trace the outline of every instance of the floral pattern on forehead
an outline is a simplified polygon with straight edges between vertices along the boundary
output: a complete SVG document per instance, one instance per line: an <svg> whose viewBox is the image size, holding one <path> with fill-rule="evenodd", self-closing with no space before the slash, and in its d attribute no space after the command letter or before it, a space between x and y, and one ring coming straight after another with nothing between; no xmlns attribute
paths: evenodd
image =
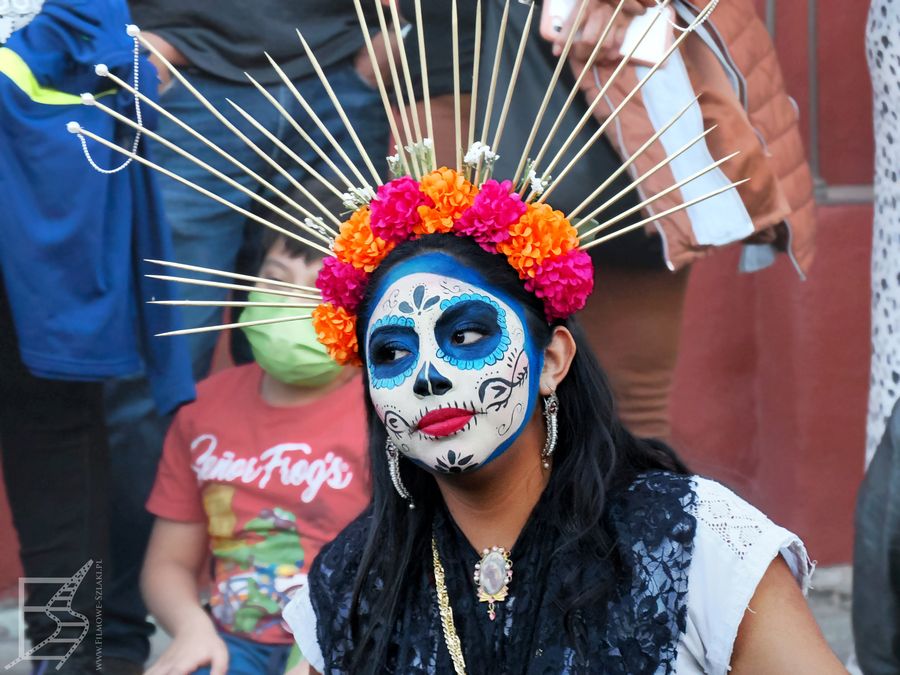
<svg viewBox="0 0 900 675"><path fill-rule="evenodd" d="M546 319L550 322L566 318L583 307L593 288L593 269L589 255L579 248L577 231L562 214L543 203L525 203L509 181L487 180L478 188L456 171L445 167L426 174L418 181L408 176L395 179L379 187L376 197L368 204L357 209L342 226L333 246L334 257L328 258L316 284L324 300L313 312L313 324L320 340L339 363L361 364L356 336L356 312L372 273L399 243L434 233L449 233L473 239L484 250L504 257L524 282L526 289L543 301Z"/></svg>
<svg viewBox="0 0 900 675"><path fill-rule="evenodd" d="M457 261L444 253L432 252L404 260L392 269L376 291L375 304L365 336L366 359L372 403L392 443L406 456L424 468L439 473L460 473L474 470L492 461L511 445L531 417L537 397L537 378L531 377L532 367L540 370L542 355L528 332L523 308L483 280L476 271L460 267Z"/></svg>

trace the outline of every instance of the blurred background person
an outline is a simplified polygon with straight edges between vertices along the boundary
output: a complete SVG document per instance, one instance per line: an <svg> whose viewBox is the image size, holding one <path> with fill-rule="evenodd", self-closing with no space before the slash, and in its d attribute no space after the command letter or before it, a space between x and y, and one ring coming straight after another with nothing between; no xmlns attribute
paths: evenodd
<svg viewBox="0 0 900 675"><path fill-rule="evenodd" d="M812 209L812 183L799 133L794 105L786 95L772 41L749 0L736 0L718 7L704 26L688 38L666 68L658 71L574 168L584 179L570 178L553 193L552 203L567 214L588 197L578 187L609 175L649 137L701 91L700 101L635 163L583 206L582 217L622 192L597 218L623 217L613 230L636 222L738 178L751 177L751 182L683 212L666 216L590 252L604 279L579 317L610 378L623 421L639 436L670 437L669 396L679 349L683 308L691 262L730 242L744 241L741 271L762 270L774 261L776 251L787 252L801 276L811 264L815 224ZM495 168L497 175L513 175L532 129L530 116L516 113L540 105L581 2L575 1L566 13L552 42L540 34L541 13L565 3L545 2L536 12L502 136ZM621 59L621 48L630 23L655 3L651 0L626 0L615 24L581 84L583 91L567 110L543 160L544 167L557 154ZM569 68L563 68L536 137L545 138L619 2L615 0L590 0L569 54ZM439 162L453 162L454 146L452 84L449 66L434 58L428 65L430 89L440 95L434 125ZM561 170L646 72L648 64L629 63L550 174ZM511 77L520 36L526 27L527 7L510 4L488 144L492 138ZM504 3L500 0L484 0L478 105L478 117L484 117ZM450 4L421 3L426 40L451 47ZM742 154L684 189L638 209L644 195L658 192L737 149ZM720 127L638 188L627 191L632 181L713 123ZM459 1L460 55L466 59L466 46L474 42L475 0ZM679 2L676 20L684 27L706 3ZM471 62L461 61L461 92L471 92ZM416 28L406 36L407 51L418 61ZM415 2L402 0L404 18L415 21ZM753 38L735 41L740 30L749 30ZM469 98L463 98L462 112L467 117ZM732 55L729 61L718 58L723 51ZM669 35L678 35L679 28L668 27ZM536 156L540 145L536 143L529 155Z"/></svg>
<svg viewBox="0 0 900 675"><path fill-rule="evenodd" d="M866 54L872 82L875 150L874 179L874 217L871 266L872 320L872 350L867 429L866 458L869 464L857 501L853 596L853 628L859 665L865 675L883 675L900 672L900 398L900 232L899 188L900 154L895 143L900 136L900 123L897 112L900 107L900 39L897 28L900 23L900 7L886 0L873 0L869 9L866 37Z"/></svg>
<svg viewBox="0 0 900 675"><path fill-rule="evenodd" d="M97 574L116 575L109 542L110 509L132 485L113 485L108 471L111 459L104 419L102 381L144 368L149 378L148 408L155 414L166 414L195 394L185 341L154 341L153 334L179 327L171 310L147 311L144 298L169 294L161 282L145 278L142 259L172 256L170 236L151 171L138 162L123 163L120 155L91 142L91 160L108 175L89 169L79 141L66 130L70 121L130 147L135 135L94 107L82 105L79 93L90 92L123 115L137 117L132 96L113 90L93 70L101 60L118 76L130 82L136 63L140 82L152 81L153 70L123 30L130 20L124 0L48 0L33 21L13 34L0 55L0 233L0 434L5 482L26 577L70 578L87 565L87 573L72 600L72 609L88 621L88 631L59 672L75 673L95 671L95 594L108 590L96 582ZM63 655L76 644L53 641L59 630L50 613L26 612L27 636L43 655ZM120 646L114 635L104 635L104 673L129 673L128 663L116 660ZM46 583L27 588L27 604L39 607L47 605L56 589ZM145 109L144 122L152 128L154 116ZM148 152L141 142L138 153Z"/></svg>

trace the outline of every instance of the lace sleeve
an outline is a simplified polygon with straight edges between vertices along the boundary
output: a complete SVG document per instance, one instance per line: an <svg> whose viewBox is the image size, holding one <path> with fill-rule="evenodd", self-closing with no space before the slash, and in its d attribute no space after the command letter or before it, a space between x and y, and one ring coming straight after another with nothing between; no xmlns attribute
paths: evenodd
<svg viewBox="0 0 900 675"><path fill-rule="evenodd" d="M309 593L309 584L304 584L295 594L283 611L283 618L290 628L295 640L304 659L308 661L313 668L320 673L324 672L324 661L317 637L317 624Z"/></svg>
<svg viewBox="0 0 900 675"><path fill-rule="evenodd" d="M693 556L689 574L688 607L688 625L680 647L679 662L695 661L705 673L724 674L729 671L734 642L746 609L761 579L776 556L782 555L805 595L813 568L802 541L794 534L770 521L763 513L720 484L697 476L695 480L696 501L694 506L697 525ZM677 672L693 672L693 668L685 667Z"/></svg>

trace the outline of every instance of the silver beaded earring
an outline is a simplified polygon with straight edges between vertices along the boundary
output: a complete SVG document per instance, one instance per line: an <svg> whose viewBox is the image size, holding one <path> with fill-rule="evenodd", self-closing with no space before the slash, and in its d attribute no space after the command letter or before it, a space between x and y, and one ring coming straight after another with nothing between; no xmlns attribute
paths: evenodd
<svg viewBox="0 0 900 675"><path fill-rule="evenodd" d="M399 455L399 450L389 437L386 441L386 453L388 461L390 477L397 493L403 500L407 501L410 509L416 508L410 494L403 484L400 474Z"/></svg>
<svg viewBox="0 0 900 675"><path fill-rule="evenodd" d="M555 392L551 392L549 396L545 397L543 401L544 405L544 414L546 425L547 435L545 443L541 453L542 465L544 469L550 469L550 461L556 448L558 436L558 422L557 415L559 408L559 401Z"/></svg>

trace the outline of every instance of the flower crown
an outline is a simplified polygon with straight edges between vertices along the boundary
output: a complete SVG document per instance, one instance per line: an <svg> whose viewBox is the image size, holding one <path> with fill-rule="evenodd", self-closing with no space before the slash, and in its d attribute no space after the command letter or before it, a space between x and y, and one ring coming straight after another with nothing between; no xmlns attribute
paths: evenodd
<svg viewBox="0 0 900 675"><path fill-rule="evenodd" d="M483 250L504 256L523 281L526 289L543 301L546 318L551 322L568 317L582 308L593 288L593 268L590 256L578 247L578 234L563 213L544 203L526 203L510 181L487 180L478 188L457 171L444 167L425 174L420 181L404 176L381 185L373 201L356 209L342 225L333 245L334 255L326 258L316 283L324 302L313 310L313 323L319 339L339 364L359 364L356 330L356 313L371 274L397 244L429 234L448 233L472 238Z"/></svg>

